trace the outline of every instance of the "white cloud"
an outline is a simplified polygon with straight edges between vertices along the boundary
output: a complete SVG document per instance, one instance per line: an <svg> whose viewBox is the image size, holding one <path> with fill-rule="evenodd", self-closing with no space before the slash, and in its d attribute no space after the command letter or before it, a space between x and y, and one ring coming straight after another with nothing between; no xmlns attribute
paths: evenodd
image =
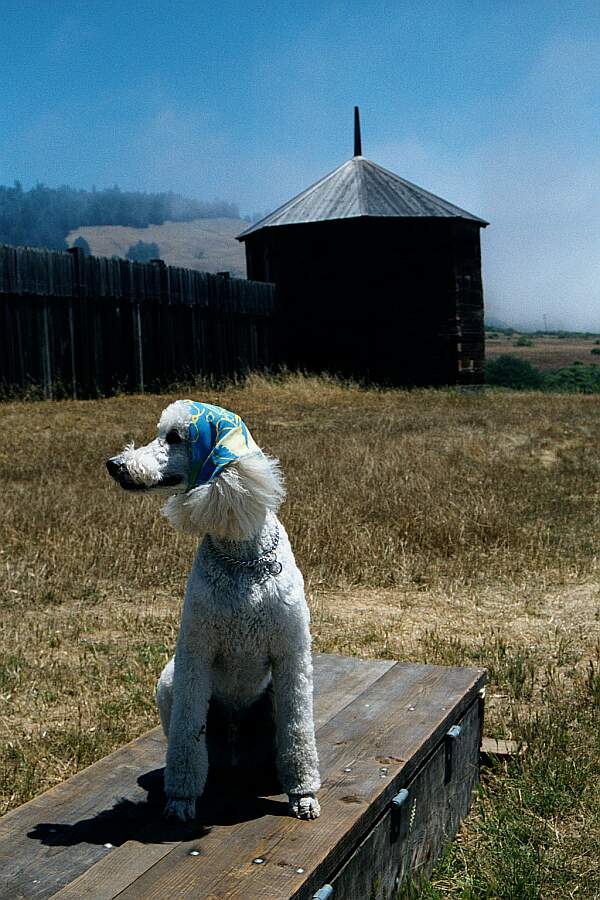
<svg viewBox="0 0 600 900"><path fill-rule="evenodd" d="M465 154L436 143L425 143L412 136L399 143L373 146L372 159L491 222L482 235L484 287L488 314L521 327L542 328L544 314L550 326L600 331L600 144L597 124L600 95L600 42L566 40L549 44L534 63L527 78L514 96L503 99L496 133L481 140Z"/></svg>

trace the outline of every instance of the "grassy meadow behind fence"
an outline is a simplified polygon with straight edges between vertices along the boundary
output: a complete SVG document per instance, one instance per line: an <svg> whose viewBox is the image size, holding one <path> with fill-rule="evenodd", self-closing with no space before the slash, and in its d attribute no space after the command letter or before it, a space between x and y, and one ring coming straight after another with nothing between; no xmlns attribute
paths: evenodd
<svg viewBox="0 0 600 900"><path fill-rule="evenodd" d="M317 650L453 664L484 664L489 670L486 733L528 743L526 755L487 771L474 810L422 895L426 897L507 898L600 896L600 568L597 551L600 520L600 399L593 396L497 392L465 395L452 391L376 391L325 379L256 377L221 390L193 389L196 395L235 409L247 420L259 444L283 460L289 497L281 513L306 578ZM160 410L174 397L145 395L86 401L3 403L1 542L2 657L0 668L1 810L12 808L157 723L153 694L155 679L174 647L182 596L195 542L172 531L158 513L158 498L121 493L104 472L104 460L131 438L142 443L152 435Z"/></svg>

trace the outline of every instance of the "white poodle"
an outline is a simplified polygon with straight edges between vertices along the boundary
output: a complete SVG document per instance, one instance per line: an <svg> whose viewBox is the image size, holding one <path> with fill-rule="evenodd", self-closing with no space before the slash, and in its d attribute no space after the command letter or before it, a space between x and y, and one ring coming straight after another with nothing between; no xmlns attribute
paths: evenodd
<svg viewBox="0 0 600 900"><path fill-rule="evenodd" d="M106 463L109 473L125 490L169 492L170 496L162 511L173 525L202 538L188 581L175 657L165 667L158 682L157 700L168 745L165 776L166 815L183 820L194 819L196 799L203 793L209 768L224 752L210 726L218 707L229 723L229 762L235 763L248 747L234 746L236 729L258 738L256 730L269 732L269 722L259 712L267 707L274 718L274 751L281 788L288 794L291 814L310 820L321 814L316 794L320 786L313 717L311 640L302 576L296 565L288 537L276 514L285 494L278 461L263 454L238 415L211 405L182 399L169 405L160 416L157 438L143 448L130 445Z"/></svg>

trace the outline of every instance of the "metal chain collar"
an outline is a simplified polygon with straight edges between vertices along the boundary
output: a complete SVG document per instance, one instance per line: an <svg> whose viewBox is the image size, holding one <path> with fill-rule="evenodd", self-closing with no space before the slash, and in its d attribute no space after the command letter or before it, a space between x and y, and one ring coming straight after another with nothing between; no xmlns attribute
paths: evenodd
<svg viewBox="0 0 600 900"><path fill-rule="evenodd" d="M259 582L262 583L270 577L278 576L282 570L282 565L276 557L276 552L279 542L280 535L278 526L276 526L275 534L273 539L273 543L270 549L258 557L248 560L241 559L228 555L215 546L209 534L208 538L212 554L220 560L237 569L246 569L251 571L256 570L259 574Z"/></svg>

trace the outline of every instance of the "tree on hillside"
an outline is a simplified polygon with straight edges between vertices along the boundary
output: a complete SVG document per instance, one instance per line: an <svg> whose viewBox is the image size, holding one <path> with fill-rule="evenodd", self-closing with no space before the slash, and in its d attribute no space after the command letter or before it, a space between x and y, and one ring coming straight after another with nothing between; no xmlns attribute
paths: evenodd
<svg viewBox="0 0 600 900"><path fill-rule="evenodd" d="M144 262L148 262L152 259L156 259L160 258L160 247L154 242L146 242L139 240L138 242L130 246L126 254L126 258L132 261Z"/></svg>
<svg viewBox="0 0 600 900"><path fill-rule="evenodd" d="M82 250L85 256L89 256L91 253L91 249L89 244L85 238L80 235L73 243L73 247L77 247Z"/></svg>

